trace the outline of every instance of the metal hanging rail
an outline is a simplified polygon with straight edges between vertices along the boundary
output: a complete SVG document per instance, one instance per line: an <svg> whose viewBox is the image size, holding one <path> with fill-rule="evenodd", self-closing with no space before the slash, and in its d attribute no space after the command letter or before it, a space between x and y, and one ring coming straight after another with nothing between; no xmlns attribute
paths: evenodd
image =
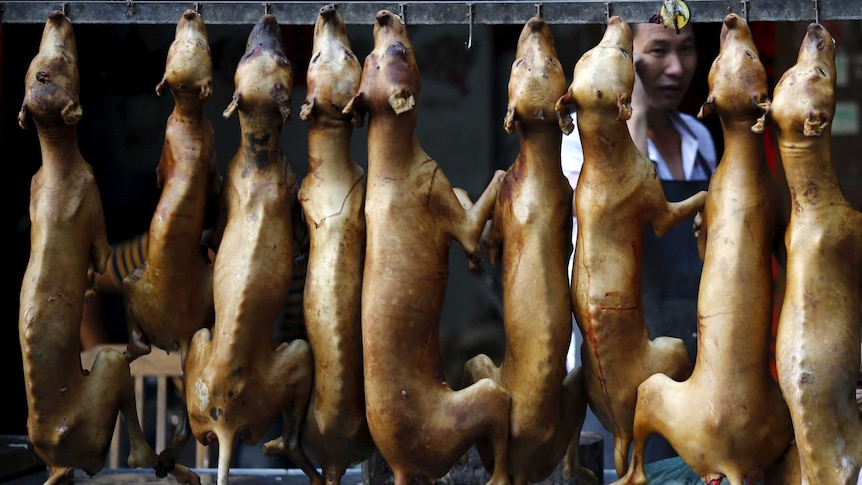
<svg viewBox="0 0 862 485"><path fill-rule="evenodd" d="M658 12L663 2L659 0L597 1L488 1L478 0L473 2L435 1L395 2L371 2L359 1L337 2L337 7L346 24L371 24L377 11L387 9L403 16L408 24L433 25L468 25L521 24L538 13L550 24L603 24L609 15L620 15L630 22L644 22ZM264 12L274 14L283 25L313 25L319 8L327 1L260 2L238 1L178 2L170 1L34 1L20 0L0 2L0 23L44 23L50 11L61 10L76 24L174 24L185 9L191 8L200 12L208 24L254 24ZM862 20L862 0L687 0L693 22L719 22L730 12L742 15L750 21Z"/></svg>

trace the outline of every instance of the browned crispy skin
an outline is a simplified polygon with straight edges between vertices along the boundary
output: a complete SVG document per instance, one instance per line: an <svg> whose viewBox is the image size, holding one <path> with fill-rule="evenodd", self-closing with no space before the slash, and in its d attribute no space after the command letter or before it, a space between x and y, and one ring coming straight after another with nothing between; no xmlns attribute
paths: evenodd
<svg viewBox="0 0 862 485"><path fill-rule="evenodd" d="M191 338L198 329L211 326L214 316L212 296L212 268L201 252L201 237L204 227L207 196L220 190L221 179L216 165L213 127L204 114L204 102L212 95L212 64L206 28L199 14L192 10L186 10L177 24L175 38L169 49L164 76L155 90L160 96L167 87L173 96L175 107L167 121L164 144L157 172L157 183L163 190L150 226L146 262L123 281L129 329L129 343L126 354L130 361L150 352L151 344L168 352L179 351L184 361Z"/></svg>
<svg viewBox="0 0 862 485"><path fill-rule="evenodd" d="M705 240L704 263L698 298L698 352L693 373L685 382L676 382L663 375L652 376L639 387L634 434L634 449L629 473L618 483L645 483L642 457L647 438L656 432L664 436L682 458L706 483L717 483L724 475L732 485L760 482L765 470L778 460L793 440L789 412L770 370L768 344L773 312L772 256L784 230L777 188L765 160L762 137L751 130L768 105L767 78L746 21L731 13L723 21L720 39L720 52L709 69L709 94L700 114L717 113L721 120L725 144L724 154L710 182L700 237Z"/></svg>
<svg viewBox="0 0 862 485"><path fill-rule="evenodd" d="M801 44L796 64L783 74L774 91L774 99L767 116L779 130L778 142L793 207L785 240L787 251L787 285L778 328L776 358L779 381L792 417L803 484L857 484L862 466L862 418L856 405L854 391L860 366L860 291L862 287L862 215L845 200L834 170L831 152L831 123L834 116L836 79L834 41L830 33L820 24L811 23Z"/></svg>
<svg viewBox="0 0 862 485"><path fill-rule="evenodd" d="M626 460L632 438L637 386L653 373L664 373L675 379L685 378L691 372L691 363L681 340L667 337L650 338L644 319L642 303L642 257L645 225L649 224L659 236L702 208L706 195L704 191L678 203L667 201L653 164L635 146L625 123L631 114L631 96L634 80L631 29L620 16L609 18L604 36L598 45L583 55L574 68L573 79L566 94L557 101L557 112L567 113L567 105L574 105L578 116L578 129L584 152L584 163L575 195L578 227L571 291L574 312L584 341L581 349L585 384L590 406L603 426L614 435L614 466L621 477L626 471ZM565 119L564 132L572 131L571 120Z"/></svg>
<svg viewBox="0 0 862 485"><path fill-rule="evenodd" d="M28 407L28 434L36 452L45 462L50 473L46 484L72 483L75 467L92 476L104 467L118 413L123 413L130 440L129 466L134 467L156 467L159 459L147 442L139 424L135 403L134 388L128 364L122 354L113 350L101 350L89 371L83 371L80 354L80 331L84 301L92 292L94 272L104 273L110 253L99 191L91 167L79 151L76 124L82 116L76 42L71 23L61 12L53 11L45 25L38 53L31 63L25 78L25 97L17 120L23 129L34 122L40 140L42 165L32 179L30 197L31 251L20 294L19 329ZM199 483L196 475L175 468L180 483Z"/></svg>
<svg viewBox="0 0 862 485"><path fill-rule="evenodd" d="M510 401L508 392L488 378L459 391L453 391L444 378L439 347L439 322L447 280L449 244L456 239L474 260L483 226L489 217L504 172L498 171L474 206L463 193L457 194L436 162L423 150L414 133L418 117L415 102L422 85L414 51L403 22L390 11L377 12L374 28L374 48L365 61L359 91L343 111L348 115L358 109L368 113L368 179L365 206L367 237L361 306L367 419L374 442L394 474L396 485L406 485L414 478L425 480L440 477L478 440L488 440L494 449L492 483L508 483L507 448Z"/></svg>
<svg viewBox="0 0 862 485"><path fill-rule="evenodd" d="M362 67L351 49L345 26L333 4L321 8L314 28L313 51L307 74L307 94L300 116L309 123L308 150L309 169L298 194L304 212L310 237L309 259L304 292L304 310L306 331L314 356L314 386L303 429L302 444L311 459L319 465L327 485L338 485L347 467L370 456L373 446L365 415L360 318L360 298L365 245L364 199L365 195L365 171L350 158L350 141L353 131L352 121L359 123L362 118L344 116L341 111L358 90ZM265 445L267 452L274 452L285 446L280 438Z"/></svg>
<svg viewBox="0 0 862 485"><path fill-rule="evenodd" d="M512 400L509 449L509 467L514 485L545 480L557 467L573 437L579 437L587 402L579 368L566 377L565 357L572 333L572 313L566 262L571 251L571 214L572 190L560 169L560 146L562 137L554 104L567 90L565 74L558 59L550 26L537 16L525 23L520 35L508 85L508 108L503 127L509 133L518 132L521 150L504 179L495 204L494 215L487 243L492 265L502 254L502 272L506 349L500 368L486 354L472 358L465 366L465 383L470 384L483 377L493 378L510 392ZM567 463L567 473L594 479L579 463Z"/></svg>
<svg viewBox="0 0 862 485"><path fill-rule="evenodd" d="M215 259L213 288L216 319L212 329L202 328L193 337L185 368L185 395L191 427L196 438L204 444L219 443L218 484L226 485L234 440L239 437L245 445L256 444L281 412L284 418L285 452L317 485L322 482L319 473L310 464L302 451L299 438L312 386L313 366L311 351L307 341L298 339L272 348L273 327L287 297L294 263L293 247L294 211L298 210L296 180L286 156L279 148L281 127L289 118L292 73L276 18L268 13L255 24L235 74L235 90L232 101L224 112L226 117L238 112L241 131L240 147L229 163L222 194L226 211L219 249Z"/></svg>
<svg viewBox="0 0 862 485"><path fill-rule="evenodd" d="M201 251L201 236L204 228L207 197L220 189L221 179L216 165L213 127L204 113L204 102L212 95L212 63L206 28L199 13L187 9L178 21L174 40L169 48L164 75L155 92L159 95L169 88L176 104L167 122L164 145L157 171L157 183L163 189L148 232L148 250L145 263L123 280L129 340L125 354L130 362L151 351L151 344L168 352L179 351L183 366L194 331L212 326L214 315L212 284L212 267ZM184 417L171 442L160 454L167 463L175 463L183 446L189 437L188 420Z"/></svg>

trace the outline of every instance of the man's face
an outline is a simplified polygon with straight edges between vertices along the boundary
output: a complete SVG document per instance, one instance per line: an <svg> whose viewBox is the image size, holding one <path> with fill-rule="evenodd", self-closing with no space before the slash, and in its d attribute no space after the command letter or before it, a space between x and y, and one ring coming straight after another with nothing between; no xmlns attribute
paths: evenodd
<svg viewBox="0 0 862 485"><path fill-rule="evenodd" d="M677 34L675 30L666 28L659 24L639 24L636 28L633 44L634 55L641 57L636 68L643 83L647 97L648 107L655 109L676 109L681 102L690 84L697 66L697 55L693 30L689 25Z"/></svg>

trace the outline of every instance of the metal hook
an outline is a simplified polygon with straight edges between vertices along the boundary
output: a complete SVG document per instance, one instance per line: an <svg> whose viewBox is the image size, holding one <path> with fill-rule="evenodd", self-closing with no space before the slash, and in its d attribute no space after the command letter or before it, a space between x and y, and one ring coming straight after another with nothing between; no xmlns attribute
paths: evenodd
<svg viewBox="0 0 862 485"><path fill-rule="evenodd" d="M406 4L402 3L399 3L399 15L402 21L405 25L407 24L406 13Z"/></svg>
<svg viewBox="0 0 862 485"><path fill-rule="evenodd" d="M474 7L472 3L468 3L467 6L468 10L467 13L467 17L469 29L468 40L465 44L468 50L472 48L473 24L473 13Z"/></svg>
<svg viewBox="0 0 862 485"><path fill-rule="evenodd" d="M605 4L605 8L606 20L607 21L610 19L611 15L611 6L610 2L606 2Z"/></svg>
<svg viewBox="0 0 862 485"><path fill-rule="evenodd" d="M263 6L264 14L265 15L269 15L270 13L270 9L271 5L269 2L265 2L261 5Z"/></svg>
<svg viewBox="0 0 862 485"><path fill-rule="evenodd" d="M68 17L67 10L67 2L61 2L60 7L60 11L64 16Z"/></svg>
<svg viewBox="0 0 862 485"><path fill-rule="evenodd" d="M749 21L749 11L748 7L749 3L749 0L741 0L742 6L742 11L743 17L747 24Z"/></svg>
<svg viewBox="0 0 862 485"><path fill-rule="evenodd" d="M135 15L135 9L134 2L130 0L126 2L126 6L125 15L128 19Z"/></svg>
<svg viewBox="0 0 862 485"><path fill-rule="evenodd" d="M194 7L193 7L195 12L202 16L201 9L202 5L201 2L194 2Z"/></svg>
<svg viewBox="0 0 862 485"><path fill-rule="evenodd" d="M819 0L814 0L814 7L815 23L820 23L820 9Z"/></svg>
<svg viewBox="0 0 862 485"><path fill-rule="evenodd" d="M543 4L541 3L537 3L535 4L536 12L536 17L543 18Z"/></svg>

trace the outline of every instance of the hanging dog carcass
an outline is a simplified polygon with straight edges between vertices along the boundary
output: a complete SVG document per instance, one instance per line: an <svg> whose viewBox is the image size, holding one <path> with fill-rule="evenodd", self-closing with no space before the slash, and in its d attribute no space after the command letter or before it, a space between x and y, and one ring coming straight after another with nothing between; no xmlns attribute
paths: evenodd
<svg viewBox="0 0 862 485"><path fill-rule="evenodd" d="M128 463L132 468L151 467L160 471L166 468L147 442L138 420L133 380L128 363L122 353L109 348L100 351L89 371L82 368L80 332L85 299L92 296L95 272L105 273L110 254L100 193L92 169L79 150L76 126L83 114L79 98L80 88L77 45L71 22L62 12L53 11L45 24L38 53L31 63L25 77L25 97L17 120L23 129L35 123L41 147L42 165L32 179L29 210L31 226L30 257L21 286L19 314L19 332L28 407L28 435L36 452L49 468L48 484L72 482L76 467L93 476L104 467L119 412L125 418L130 444ZM180 483L200 483L198 477L184 466L175 466L171 471Z"/></svg>
<svg viewBox="0 0 862 485"><path fill-rule="evenodd" d="M166 125L165 140L157 171L157 182L162 191L148 234L148 249L145 263L123 279L123 285L129 340L125 355L130 362L150 352L153 345L169 353L179 351L183 366L193 334L201 328L211 327L214 319L212 280L212 266L201 250L201 239L205 222L207 198L219 191L222 180L217 168L215 154L215 134L211 123L204 113L204 103L212 94L212 62L206 27L199 13L187 9L177 23L174 40L169 49L163 78L156 87L156 93L161 96L166 88L171 92L175 105ZM175 463L191 433L184 407L183 416L171 441L160 454L167 463Z"/></svg>
<svg viewBox="0 0 862 485"><path fill-rule="evenodd" d="M675 379L687 378L692 368L682 340L669 337L650 338L644 319L642 300L642 263L645 228L649 224L658 237L702 208L707 193L700 192L682 201L672 203L667 200L653 163L636 148L625 122L631 115L631 98L635 74L633 62L631 29L623 18L615 15L608 20L605 32L599 44L584 54L575 65L572 82L566 94L557 101L556 111L567 116L570 104L577 112L577 127L583 147L584 162L575 195L578 230L572 273L571 296L575 316L584 341L581 349L584 379L590 407L604 427L614 436L614 466L619 477L625 473L632 437L637 387L653 373L663 373ZM563 128L566 134L574 130L570 119Z"/></svg>
<svg viewBox="0 0 862 485"><path fill-rule="evenodd" d="M312 56L306 77L308 89L299 117L308 122L308 173L299 190L299 196L310 238L307 273L304 290L304 317L306 333L314 356L314 384L302 434L302 445L311 460L319 464L326 484L337 485L348 467L365 459L373 452L373 446L365 415L365 407L360 319L360 303L365 244L365 220L364 216L365 172L350 156L350 143L354 127L364 122L358 113L347 117L341 112L358 90L362 66L352 51L344 22L333 3L320 8L314 28ZM280 438L264 446L268 454L280 453L289 445Z"/></svg>
<svg viewBox="0 0 862 485"><path fill-rule="evenodd" d="M509 483L507 457L510 395L503 387L488 378L455 392L445 381L439 346L440 317L447 281L450 242L457 239L475 265L480 263L478 246L482 230L492 210L504 171L498 171L474 205L463 190L454 190L438 164L424 151L415 134L418 117L416 103L422 83L414 51L403 20L385 9L377 13L373 30L374 48L365 60L358 93L345 108L346 115L357 111L368 114L368 174L365 207L367 241L362 291L362 334L367 421L376 446L392 471L397 485L407 485L413 478L434 479L445 475L476 441L487 440L493 449L493 463L485 462L486 469L493 467L491 484Z"/></svg>
<svg viewBox="0 0 862 485"><path fill-rule="evenodd" d="M833 165L831 130L836 108L836 89L835 40L822 24L813 23L808 26L794 65L784 73L775 88L773 102L766 116L778 129L778 145L791 199L790 222L784 239L787 250L787 282L777 333L776 360L779 382L791 413L803 484L827 484L854 485L862 482L862 418L853 395L860 370L860 295L862 291L862 215L845 199Z"/></svg>
<svg viewBox="0 0 862 485"><path fill-rule="evenodd" d="M310 347L305 340L298 339L272 347L273 328L287 298L294 264L294 224L298 221L297 182L286 155L279 146L282 125L289 120L293 69L285 54L281 31L275 16L266 13L254 26L235 74L235 91L231 102L224 112L226 118L238 113L241 131L240 146L230 162L222 190L224 226L213 229L218 242L213 281L215 320L212 330L205 328L195 332L186 362L184 391L192 431L198 440L206 445L219 442L218 484L226 485L234 442L237 437L246 445L256 444L281 413L283 417L285 453L316 484L323 483L320 475L302 451L299 437L312 387L313 365Z"/></svg>
<svg viewBox="0 0 862 485"><path fill-rule="evenodd" d="M572 335L572 311L566 263L571 250L571 210L573 192L561 170L560 147L562 135L554 105L567 89L565 74L558 58L550 26L540 17L533 17L524 26L520 34L508 86L508 107L503 126L507 133L518 133L521 150L508 170L498 194L488 238L482 241L488 248L490 264L496 265L502 257L502 281L506 346L500 368L485 354L472 358L465 366L465 385L489 376L507 389L512 397L509 451L509 469L515 485L543 481L556 469L571 442L574 450L565 466L566 473L588 481L597 479L577 461L580 431L586 414L587 402L579 367L566 375L565 358Z"/></svg>

